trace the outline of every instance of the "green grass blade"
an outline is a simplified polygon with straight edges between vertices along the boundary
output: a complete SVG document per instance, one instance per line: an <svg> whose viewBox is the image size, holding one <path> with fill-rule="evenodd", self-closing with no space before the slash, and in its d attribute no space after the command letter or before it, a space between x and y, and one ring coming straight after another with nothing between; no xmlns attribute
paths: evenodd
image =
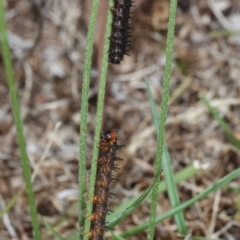
<svg viewBox="0 0 240 240"><path fill-rule="evenodd" d="M132 212L148 197L149 199L152 189L152 185L144 192L139 196L137 197L135 197L128 201L123 204L112 212L114 213L108 217L107 218L107 226L111 228L112 227L116 225L122 221Z"/></svg>
<svg viewBox="0 0 240 240"><path fill-rule="evenodd" d="M220 238L222 239L218 238L208 238L196 236L197 237L192 237L191 240L226 240L224 239Z"/></svg>
<svg viewBox="0 0 240 240"><path fill-rule="evenodd" d="M97 162L98 154L98 150L102 121L103 107L104 104L105 90L107 74L108 62L108 53L110 42L108 39L111 34L111 29L112 15L110 9L110 8L113 4L113 0L109 1L109 6L107 18L104 46L102 64L101 68L100 83L97 105L96 122L95 128L94 141L93 152L91 166L90 183L88 192L90 197L94 195L94 189L96 177ZM90 215L92 211L92 203L93 202L89 201L87 203L87 207L86 216L90 216ZM88 232L90 228L90 222L88 218L89 217L86 217L85 222L85 232ZM87 239L87 237L84 238Z"/></svg>
<svg viewBox="0 0 240 240"><path fill-rule="evenodd" d="M216 110L216 109L211 106L209 102L204 96L200 96L200 98L203 103L207 108L210 113L211 113L214 118L218 123L219 125L225 133L229 139L232 144L239 150L240 150L240 141L234 137L230 130L227 124L221 117Z"/></svg>
<svg viewBox="0 0 240 240"><path fill-rule="evenodd" d="M112 230L111 233L114 239L117 240L126 240L120 236L116 235Z"/></svg>
<svg viewBox="0 0 240 240"><path fill-rule="evenodd" d="M236 30L237 31L222 30L224 31L215 31L211 32L210 36L213 37L223 37L236 36L240 35L240 31Z"/></svg>
<svg viewBox="0 0 240 240"><path fill-rule="evenodd" d="M45 225L50 232L59 240L66 240L60 236L50 224L49 224L44 220L43 220Z"/></svg>
<svg viewBox="0 0 240 240"><path fill-rule="evenodd" d="M173 208L180 205L181 204L180 199L178 193L176 184L174 180L174 175L172 169L170 158L168 151L164 151L163 157L164 177L166 182L168 194L171 203L171 207ZM174 215L174 218L177 225L178 230L181 234L185 234L187 233L187 229L186 224L183 213L183 211L181 211ZM164 147L165 148L166 148L165 144Z"/></svg>
<svg viewBox="0 0 240 240"><path fill-rule="evenodd" d="M7 205L0 213L0 219L2 218L3 214L7 212L14 206L16 202L22 195L25 191L25 186L17 192L15 196L9 201ZM38 170L41 165L42 162L46 155L46 154L50 148L51 144L52 146L52 141L53 140L49 141L46 147L42 156L41 157L39 163L38 161L38 166L34 168L34 172L32 174L31 179L32 183L37 175ZM55 134L60 126L59 124L58 124L57 123L54 129Z"/></svg>
<svg viewBox="0 0 240 240"><path fill-rule="evenodd" d="M140 200L141 199L145 200L151 197L153 191L148 191L149 189L144 192L125 202L116 208L114 210L111 214L107 216L108 227L112 227L126 218L138 205L134 204L137 202L138 204ZM178 172L174 175L174 179L176 183L177 183L181 182L190 178L200 171L200 169L197 169L192 165L186 167L182 170ZM159 183L158 193L161 193L165 191L166 191L167 187L166 188L166 183L167 182L163 181ZM145 195L146 193L146 196L142 196L143 194ZM151 186L150 189L151 190Z"/></svg>
<svg viewBox="0 0 240 240"><path fill-rule="evenodd" d="M155 224L156 224L172 216L178 212L183 210L192 205L196 202L202 199L218 189L222 187L232 180L238 176L240 176L240 168L237 169L226 176L219 180L211 186L206 189L191 199L174 208L167 212L161 215L156 217ZM141 224L134 228L130 229L122 234L120 235L123 237L129 237L134 235L142 231L149 226L149 221L144 222L146 223Z"/></svg>
<svg viewBox="0 0 240 240"><path fill-rule="evenodd" d="M156 209L158 197L158 186L160 181L159 176L162 164L162 158L164 142L165 132L165 122L166 122L168 102L170 85L171 68L172 62L172 55L174 38L175 20L177 1L175 0L170 0L170 11L169 18L168 31L166 51L166 62L164 74L163 92L161 109L161 113L159 125L159 132L156 159L154 178L154 184L152 192L152 201L150 213L150 217L148 231L148 235L147 239L152 240L154 236L155 221L156 215Z"/></svg>
<svg viewBox="0 0 240 240"><path fill-rule="evenodd" d="M113 228L111 227L113 227L126 218L136 207L134 209L135 203L135 202L139 203L140 200L144 199L144 201L149 198L151 197L151 192L148 192L149 188L147 190L131 199L122 203L121 205L114 209L114 210L111 214L107 216L107 227ZM176 173L174 177L176 183L179 183L188 179L189 179L201 170L201 168L197 167L197 168L192 165L189 165L182 170ZM166 191L166 185L165 181L161 181L159 185L159 193L162 193ZM77 232L76 232L72 234L72 236L68 238L74 240L79 238L75 237L77 236ZM52 224L55 226L58 224ZM145 195L147 196L142 196Z"/></svg>
<svg viewBox="0 0 240 240"><path fill-rule="evenodd" d="M87 130L87 126L88 104L88 100L90 80L90 76L92 57L93 46L95 27L96 18L99 4L99 0L93 0L92 9L89 24L87 38L87 43L85 55L84 68L83 74L82 93L81 101L80 122L80 136L79 159L79 228L80 232L79 235L79 239L83 239L84 235L84 231L83 226L84 228L85 212L86 186L86 150L87 146L86 142Z"/></svg>
<svg viewBox="0 0 240 240"><path fill-rule="evenodd" d="M38 217L36 209L34 194L32 185L31 180L31 173L27 154L26 149L26 145L25 138L23 132L23 126L21 118L20 109L18 101L16 87L14 79L13 67L12 66L11 57L9 49L6 26L5 15L3 0L0 0L0 36L3 58L7 81L10 93L12 106L17 134L18 141L19 145L23 170L24 179L25 181L28 198L33 229L34 239L39 240L41 239L41 235L39 227Z"/></svg>
<svg viewBox="0 0 240 240"><path fill-rule="evenodd" d="M178 193L176 184L174 180L174 175L172 169L170 156L167 148L166 143L164 143L163 154L163 166L165 179L168 193L172 208L177 206L180 205L180 201ZM148 81L146 81L147 85L147 91L150 103L154 121L156 132L157 130L157 136L159 131L158 126L158 118L157 114L156 105L149 85ZM175 217L174 218L178 228L178 231L183 234L187 234L187 229L184 217L183 212L180 212L173 216Z"/></svg>
<svg viewBox="0 0 240 240"><path fill-rule="evenodd" d="M151 91L149 83L146 77L145 80L147 88L147 92L150 104L153 117L154 125L158 136L159 134L159 130L158 126L159 122L159 118L156 107L155 101Z"/></svg>
<svg viewBox="0 0 240 240"><path fill-rule="evenodd" d="M24 189L19 190L19 192L10 200L5 208L1 211L0 212L0 219L2 219L3 215L9 211L15 204L16 202L22 195L25 191L25 187Z"/></svg>

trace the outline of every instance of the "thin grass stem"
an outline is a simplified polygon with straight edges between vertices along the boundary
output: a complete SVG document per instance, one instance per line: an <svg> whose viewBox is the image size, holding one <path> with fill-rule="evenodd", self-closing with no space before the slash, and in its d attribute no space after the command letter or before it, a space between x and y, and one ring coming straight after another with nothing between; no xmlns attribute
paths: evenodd
<svg viewBox="0 0 240 240"><path fill-rule="evenodd" d="M154 237L155 220L156 216L156 211L158 196L158 187L160 180L159 176L162 165L162 157L164 145L165 137L165 125L166 121L168 104L170 84L171 69L172 61L172 55L174 39L175 19L176 12L177 0L171 0L170 5L170 12L169 17L168 32L166 50L166 61L164 75L163 92L161 110L161 114L159 124L159 132L157 149L155 169L154 176L154 184L152 194L152 200L150 213L150 217L148 231L148 235L147 239L152 240Z"/></svg>
<svg viewBox="0 0 240 240"><path fill-rule="evenodd" d="M11 56L8 43L7 31L6 27L5 14L3 0L0 0L0 36L3 58L7 82L8 84L10 94L12 107L16 129L19 146L21 158L21 161L23 169L24 180L26 185L26 189L28 197L31 218L32 220L34 239L39 240L41 239L41 235L39 225L38 217L36 208L33 188L31 180L31 172L27 153L26 148L26 143L23 131L23 124L22 122L20 108L17 96L16 85L14 79L14 74L12 65Z"/></svg>
<svg viewBox="0 0 240 240"><path fill-rule="evenodd" d="M92 8L90 18L87 37L87 43L85 55L84 68L83 74L82 95L81 100L80 123L80 131L79 164L79 228L80 232L79 235L79 239L81 240L85 237L84 230L85 211L86 189L86 156L87 146L86 142L87 130L88 103L89 88L90 82L90 75L92 59L93 44L94 38L95 26L98 8L99 0L93 0Z"/></svg>
<svg viewBox="0 0 240 240"><path fill-rule="evenodd" d="M96 178L97 161L99 149L98 148L99 144L100 134L102 123L103 108L104 104L105 90L107 74L108 64L108 51L110 43L108 39L111 34L111 29L112 15L110 9L110 8L113 4L113 0L109 1L109 7L107 17L107 19L105 37L103 52L102 64L101 68L100 83L98 97L97 106L96 121L94 138L94 142L92 159L91 166L90 181L88 195L90 197L94 195L94 189ZM88 200L87 205L86 216L87 216L91 216L90 215L92 211L92 202ZM85 222L85 232L88 232L90 228L90 220L86 217ZM87 239L86 235L84 239Z"/></svg>

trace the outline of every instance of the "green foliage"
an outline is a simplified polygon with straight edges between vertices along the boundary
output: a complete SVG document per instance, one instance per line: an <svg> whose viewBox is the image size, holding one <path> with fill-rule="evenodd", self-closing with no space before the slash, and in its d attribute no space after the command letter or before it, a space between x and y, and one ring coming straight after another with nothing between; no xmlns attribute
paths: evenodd
<svg viewBox="0 0 240 240"><path fill-rule="evenodd" d="M170 156L167 148L166 143L164 143L163 154L163 166L164 174L166 182L169 197L171 204L172 207L176 207L176 206L180 205L180 201L176 185L174 178L174 174L172 170L172 168ZM153 96L150 89L149 83L146 80L147 86L147 90L148 94L154 121L155 128L157 132L157 135L159 135L158 122L159 122L157 113L156 106ZM186 234L187 232L185 220L183 214L183 212L180 212L174 216L178 229L178 231L183 234Z"/></svg>
<svg viewBox="0 0 240 240"><path fill-rule="evenodd" d="M200 97L200 98L203 103L207 108L210 113L211 113L214 118L218 123L221 128L225 133L232 144L239 150L240 150L240 141L237 139L235 137L231 132L227 124L224 120L219 114L216 110L216 109L213 108L210 103L205 97L201 96Z"/></svg>
<svg viewBox="0 0 240 240"><path fill-rule="evenodd" d="M59 240L66 240L60 236L50 224L49 224L44 220L43 220L45 225L50 232Z"/></svg>
<svg viewBox="0 0 240 240"><path fill-rule="evenodd" d="M110 1L109 4L106 28L104 47L102 63L101 70L100 81L97 104L96 121L94 139L93 153L92 158L91 166L90 181L88 193L88 198L89 198L94 195L94 190L96 175L97 164L98 152L99 141L102 122L103 107L104 103L105 91L107 73L108 61L108 54L109 44L108 38L111 34L111 29L112 15L110 9L113 4L113 1ZM92 211L92 202L87 200L86 216L90 216ZM84 231L85 233L89 232L90 226L90 221L87 217L85 218ZM84 239L87 239L87 236L85 234ZM84 191L83 193L80 194L84 194ZM83 88L82 91L84 91Z"/></svg>
<svg viewBox="0 0 240 240"><path fill-rule="evenodd" d="M14 116L15 123L18 141L21 157L21 161L23 169L23 173L26 186L26 189L28 197L30 212L33 227L34 239L39 240L41 239L41 236L35 202L33 189L31 179L31 173L27 154L26 149L26 143L23 131L23 126L21 117L20 108L17 96L16 85L14 79L14 74L12 64L11 57L9 49L7 34L5 16L5 12L3 2L3 0L0 0L0 29L1 47L2 51L6 77L9 89L11 100L12 108Z"/></svg>
<svg viewBox="0 0 240 240"><path fill-rule="evenodd" d="M239 168L219 180L211 186L206 189L199 194L185 202L178 206L173 208L167 212L161 215L156 217L154 224L156 224L168 218L192 205L196 202L204 198L218 189L225 186L228 183L235 178L239 176L240 172L240 168ZM122 237L128 237L132 236L141 231L145 229L149 226L149 221L147 221L121 234Z"/></svg>
<svg viewBox="0 0 240 240"><path fill-rule="evenodd" d="M150 213L150 217L148 231L148 235L147 239L152 240L154 237L155 220L156 216L156 211L158 196L158 186L161 178L159 178L162 165L162 158L164 146L165 136L165 123L166 123L168 103L170 86L171 71L172 61L172 57L174 38L175 20L176 14L177 0L172 0L170 3L170 9L169 18L168 31L166 51L166 59L164 75L163 92L162 97L161 112L159 124L157 152L156 157L154 177L154 183L152 193L152 201ZM181 230L185 231L184 229Z"/></svg>
<svg viewBox="0 0 240 240"><path fill-rule="evenodd" d="M113 239L121 239L135 235L145 229L148 229L148 240L153 239L155 225L167 218L174 216L179 232L186 234L187 230L183 214L183 210L210 194L218 189L223 187L240 174L240 169L237 169L219 180L196 196L181 204L180 202L176 184L195 175L199 170L192 166L188 166L180 172L173 174L171 167L170 157L164 140L169 96L174 35L176 7L177 1L172 0L170 6L170 12L167 43L166 50L166 65L164 75L164 84L161 111L160 117L158 117L153 97L150 90L150 86L147 84L149 98L153 114L153 118L158 138L157 152L153 184L146 191L123 203L116 208L113 213L107 216L108 226L112 227L124 220L130 214L141 204L149 198L152 200L151 211L149 220L133 228L123 232L121 236L117 236L112 231ZM79 176L79 230L77 235L71 239L87 239L86 232L88 232L90 227L90 222L88 217L91 213L92 207L92 202L88 200L93 195L95 182L99 139L101 129L107 73L109 43L108 38L111 33L111 28L112 16L110 9L113 4L113 0L109 0L109 6L106 29L103 59L102 62L100 79L96 117L96 124L90 178L90 183L88 189L86 186L86 149L88 106L89 87L95 26L99 0L93 0L87 38L87 43L84 66L81 101L80 123ZM14 117L24 176L34 234L34 239L40 240L41 236L31 180L31 173L26 148L26 143L23 131L23 126L14 78L14 75L8 43L3 0L0 0L0 36L2 53L5 69L6 77L9 89ZM239 150L240 148L240 143L231 132L227 124L205 98L201 97L202 101L234 146ZM159 194L167 189L172 207L168 212L156 217L156 207ZM0 213L0 218L10 209L21 195L23 191L22 189L8 204L6 208ZM212 33L213 37L224 36L229 36L239 34L239 30L235 32L222 32ZM44 221L47 229L58 239L64 240L49 224ZM165 176L165 181L160 181L160 173L163 165ZM182 66L183 72L188 71L186 67ZM208 239L200 237L193 237L193 239Z"/></svg>
<svg viewBox="0 0 240 240"><path fill-rule="evenodd" d="M80 120L80 132L79 165L79 228L80 230L79 235L79 239L83 239L85 235L84 234L84 229L85 211L86 205L85 207L86 195L86 154L87 146L86 142L87 130L88 103L89 90L90 80L90 75L92 59L93 44L94 38L95 26L98 8L99 0L94 0L92 6L87 37L87 43L85 56L83 76L82 91L81 103Z"/></svg>

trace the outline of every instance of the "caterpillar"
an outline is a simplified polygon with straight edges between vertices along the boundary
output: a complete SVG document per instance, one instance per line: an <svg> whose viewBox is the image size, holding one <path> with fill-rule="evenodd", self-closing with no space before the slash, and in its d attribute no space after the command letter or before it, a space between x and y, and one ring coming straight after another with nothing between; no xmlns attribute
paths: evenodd
<svg viewBox="0 0 240 240"><path fill-rule="evenodd" d="M119 64L123 60L123 56L125 55L129 55L129 51L128 47L131 45L131 41L129 40L131 32L130 24L131 24L130 8L131 8L133 1L131 0L115 0L114 2L114 6L111 10L113 15L112 29L112 33L110 37L109 61L109 63L115 64Z"/></svg>
<svg viewBox="0 0 240 240"><path fill-rule="evenodd" d="M110 192L110 184L114 179L112 175L112 171L118 169L116 165L116 161L121 161L122 159L117 156L117 150L121 149L125 145L117 145L117 135L115 131L106 131L100 135L99 154L97 162L97 169L95 187L94 191L94 195L91 199L93 206L92 213L89 218L91 222L90 232L87 235L89 239L94 240L103 240L105 229L105 221L107 213L111 210L108 209L108 200L111 194L112 195L114 194Z"/></svg>

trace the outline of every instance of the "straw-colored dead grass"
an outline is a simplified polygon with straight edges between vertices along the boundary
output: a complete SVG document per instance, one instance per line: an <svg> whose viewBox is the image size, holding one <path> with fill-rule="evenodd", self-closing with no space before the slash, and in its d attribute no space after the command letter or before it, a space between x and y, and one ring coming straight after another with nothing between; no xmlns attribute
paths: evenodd
<svg viewBox="0 0 240 240"><path fill-rule="evenodd" d="M87 9L88 1L80 5L78 0L64 1L55 0L47 1L39 1L16 0L7 2L7 14L9 34L15 73L27 141L27 148L32 169L37 171L34 187L39 214L43 215L49 223L56 223L61 217L65 219L54 227L65 238L77 229L77 206L79 114L83 65L86 42L86 26L83 19L83 9ZM173 67L171 83L171 102L167 121L166 138L172 160L173 170L177 171L196 160L203 164L208 162L209 168L190 180L179 185L181 201L187 200L240 165L239 152L231 145L217 124L199 101L198 94L205 94L229 125L236 138L240 136L239 120L240 116L240 36L222 37L212 37L211 32L218 30L235 30L239 29L240 11L238 1L191 1L190 5L184 0L179 2L177 17ZM134 19L131 56L124 59L120 66L110 66L109 70L105 103L103 129L117 129L120 144L125 144L126 148L120 152L124 160L118 173L119 180L113 188L118 197L112 200L112 206L116 205L145 189L151 184L156 150L156 137L144 77L148 78L159 110L161 98L165 55L164 54L169 4L165 0L156 1L137 1L134 9ZM236 192L228 188L219 190L185 211L189 231L196 235L227 239L240 239L239 196L239 178L231 182L231 187L236 188ZM0 208L4 207L17 193L23 186L23 181L14 125L6 82L3 74L0 74L1 85L0 112ZM16 239L24 239L31 236L31 225L25 193L0 223L1 240ZM90 161L95 121L96 100L98 85L101 47L97 43L89 99L89 111L88 158ZM137 225L147 219L149 212L149 201L114 229L118 232ZM176 226L171 218L156 226L156 239L177 239ZM166 194L159 196L158 215L171 207ZM54 239L42 225L43 240ZM146 239L146 234L142 233L130 239ZM0 65L2 73L4 67Z"/></svg>

